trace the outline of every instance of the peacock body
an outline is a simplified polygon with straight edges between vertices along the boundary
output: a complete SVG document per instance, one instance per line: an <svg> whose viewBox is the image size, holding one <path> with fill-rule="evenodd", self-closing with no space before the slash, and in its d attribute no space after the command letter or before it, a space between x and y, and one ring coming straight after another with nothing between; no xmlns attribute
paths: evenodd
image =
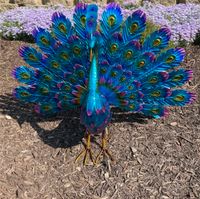
<svg viewBox="0 0 200 199"><path fill-rule="evenodd" d="M123 110L135 112L140 112L148 116L156 118L162 117L168 113L167 106L183 106L192 102L195 98L194 94L179 88L192 78L192 71L178 67L184 58L185 52L183 48L168 48L171 34L169 28L162 28L155 31L142 40L141 37L146 27L146 17L144 12L140 10L133 12L133 14L123 21L122 12L120 6L115 3L110 3L103 12L102 17L98 22L98 8L95 4L88 5L80 3L76 5L73 17L73 24L61 13L55 13L52 17L52 27L50 32L42 28L35 29L33 33L36 43L41 50L26 46L20 48L19 52L23 59L29 66L21 66L16 68L13 73L15 78L24 85L15 88L14 95L20 100L26 102L35 104L35 111L43 115L49 115L75 108L81 107L81 123L85 124L87 135L104 132L111 118L111 106L118 107ZM90 151L90 144L87 144L87 150Z"/></svg>

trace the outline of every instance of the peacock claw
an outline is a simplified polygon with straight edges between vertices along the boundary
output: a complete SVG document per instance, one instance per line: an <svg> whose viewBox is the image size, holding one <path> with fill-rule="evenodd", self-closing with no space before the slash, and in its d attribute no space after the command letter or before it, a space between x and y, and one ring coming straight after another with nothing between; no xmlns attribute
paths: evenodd
<svg viewBox="0 0 200 199"><path fill-rule="evenodd" d="M89 155L89 157L93 163L94 165L95 163L93 158L93 154L91 150L91 149L86 148L76 157L75 162L75 163L83 156L84 156L83 161L83 165L85 166L87 162L88 158Z"/></svg>
<svg viewBox="0 0 200 199"><path fill-rule="evenodd" d="M102 155L104 159L106 156L112 161L114 161L114 159L111 154L106 147L106 145L108 138L107 139L106 134L107 136L109 135L108 130L106 127L105 132L102 133L102 139L101 150L97 156L95 162L96 165L99 161L100 156Z"/></svg>
<svg viewBox="0 0 200 199"><path fill-rule="evenodd" d="M91 143L90 141L91 137L90 133L86 133L86 138L85 136L86 142L85 149L82 151L81 152L76 158L75 160L75 164L82 156L84 156L83 161L83 165L85 166L87 162L88 158L88 155L90 159L93 163L94 165L95 163L93 158L93 154L91 148Z"/></svg>
<svg viewBox="0 0 200 199"><path fill-rule="evenodd" d="M95 162L95 164L98 164L101 154L102 155L104 159L106 156L112 161L114 161L114 159L111 154L108 150L109 149L102 148L98 155L97 156Z"/></svg>

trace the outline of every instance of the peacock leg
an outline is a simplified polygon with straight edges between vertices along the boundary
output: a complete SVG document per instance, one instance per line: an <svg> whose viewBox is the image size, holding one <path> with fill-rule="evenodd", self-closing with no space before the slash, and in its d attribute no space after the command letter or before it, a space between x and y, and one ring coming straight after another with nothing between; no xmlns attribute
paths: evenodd
<svg viewBox="0 0 200 199"><path fill-rule="evenodd" d="M93 153L92 155L91 146L91 135L88 131L85 136L86 144L84 145L85 149L76 157L75 162L76 162L83 156L84 156L83 161L83 165L87 165L86 164L88 157L89 156L94 165Z"/></svg>
<svg viewBox="0 0 200 199"><path fill-rule="evenodd" d="M102 139L101 150L97 156L95 162L96 163L98 163L100 157L102 154L104 158L106 156L108 157L112 160L110 161L114 161L114 159L111 154L106 147L107 145L108 137L109 133L107 127L104 132L102 134Z"/></svg>

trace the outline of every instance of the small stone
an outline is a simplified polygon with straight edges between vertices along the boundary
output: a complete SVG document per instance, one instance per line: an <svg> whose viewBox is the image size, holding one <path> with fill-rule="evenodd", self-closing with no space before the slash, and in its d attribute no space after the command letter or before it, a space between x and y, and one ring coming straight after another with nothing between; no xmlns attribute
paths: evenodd
<svg viewBox="0 0 200 199"><path fill-rule="evenodd" d="M107 171L104 175L105 179L108 179L109 177L109 173Z"/></svg>
<svg viewBox="0 0 200 199"><path fill-rule="evenodd" d="M71 183L67 183L63 186L66 188L69 188L71 185Z"/></svg>
<svg viewBox="0 0 200 199"><path fill-rule="evenodd" d="M12 117L8 115L6 115L5 118L10 120L11 118L12 120Z"/></svg>
<svg viewBox="0 0 200 199"><path fill-rule="evenodd" d="M77 167L75 168L79 171L81 171L81 167Z"/></svg>
<svg viewBox="0 0 200 199"><path fill-rule="evenodd" d="M172 126L177 126L177 122L173 122L169 124Z"/></svg>
<svg viewBox="0 0 200 199"><path fill-rule="evenodd" d="M131 147L131 151L134 153L138 152L136 151L138 150L134 147Z"/></svg>
<svg viewBox="0 0 200 199"><path fill-rule="evenodd" d="M140 165L142 164L142 163L141 159L137 157L137 160Z"/></svg>

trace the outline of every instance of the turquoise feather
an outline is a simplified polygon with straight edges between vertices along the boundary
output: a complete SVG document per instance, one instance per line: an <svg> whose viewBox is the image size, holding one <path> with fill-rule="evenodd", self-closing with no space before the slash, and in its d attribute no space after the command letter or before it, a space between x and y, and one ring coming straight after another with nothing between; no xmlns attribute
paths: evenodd
<svg viewBox="0 0 200 199"><path fill-rule="evenodd" d="M136 10L138 11L133 12L133 14L127 18L123 26L122 33L123 38L124 42L129 42L134 40L138 40L141 36L141 34L145 31L146 25L146 16L144 12L140 10Z"/></svg>

